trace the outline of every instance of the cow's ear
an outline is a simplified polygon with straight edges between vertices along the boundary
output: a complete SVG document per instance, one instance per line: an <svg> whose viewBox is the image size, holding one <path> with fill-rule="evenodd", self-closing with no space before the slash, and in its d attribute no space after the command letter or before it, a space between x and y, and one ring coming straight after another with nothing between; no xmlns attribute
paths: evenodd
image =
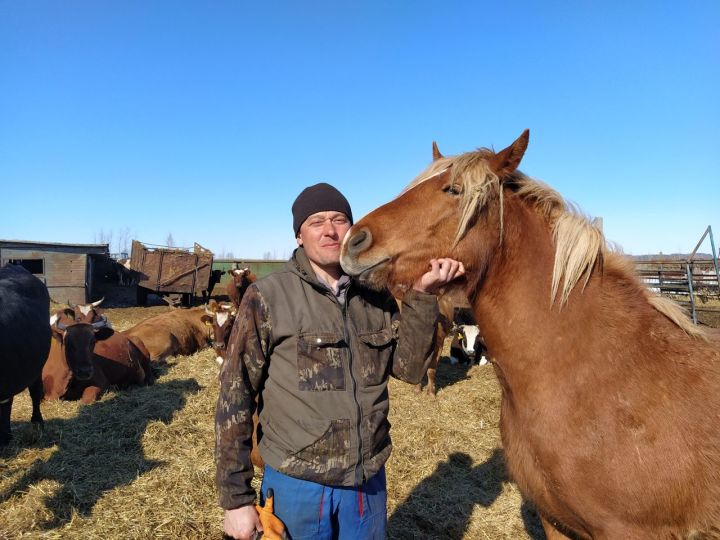
<svg viewBox="0 0 720 540"><path fill-rule="evenodd" d="M206 314L207 315L202 315L201 320L201 321L207 325L212 325L213 319L213 318Z"/></svg>

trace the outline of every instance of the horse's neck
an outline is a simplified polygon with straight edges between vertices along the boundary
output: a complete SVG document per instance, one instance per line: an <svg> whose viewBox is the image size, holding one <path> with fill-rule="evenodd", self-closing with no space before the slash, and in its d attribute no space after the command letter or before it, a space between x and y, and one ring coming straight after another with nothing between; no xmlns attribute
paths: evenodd
<svg viewBox="0 0 720 540"><path fill-rule="evenodd" d="M551 304L551 283L555 251L551 232L541 216L518 203L506 205L505 224L502 242L489 262L486 273L471 300L476 318L489 353L494 359L499 369L510 379L536 379L544 364L561 361L552 353L574 339L572 332L581 330L577 324L567 324L571 317L582 317L582 309L577 304L567 305L560 311L557 300Z"/></svg>

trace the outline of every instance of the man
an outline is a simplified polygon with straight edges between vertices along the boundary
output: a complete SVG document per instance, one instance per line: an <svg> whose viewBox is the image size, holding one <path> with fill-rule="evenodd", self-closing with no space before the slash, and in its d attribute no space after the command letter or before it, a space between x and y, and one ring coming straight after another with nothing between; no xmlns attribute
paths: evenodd
<svg viewBox="0 0 720 540"><path fill-rule="evenodd" d="M265 466L260 499L266 499L271 488L274 493L274 509L292 539L385 538L386 500L384 464L390 453L387 380L390 375L411 383L419 382L431 357L438 307L434 290L464 273L462 264L449 258L429 261L430 270L419 279L403 300L402 318L391 293L368 290L345 275L339 263L342 240L352 224L352 213L346 198L330 184L321 183L306 188L296 199L291 210L298 247L284 269L253 284L245 294L229 341L227 357L220 375L220 392L216 415L216 465L220 504L225 510L224 531L230 537L246 540L262 529L254 503L256 494L250 483L253 476L250 455L256 397L261 427L259 447Z"/></svg>

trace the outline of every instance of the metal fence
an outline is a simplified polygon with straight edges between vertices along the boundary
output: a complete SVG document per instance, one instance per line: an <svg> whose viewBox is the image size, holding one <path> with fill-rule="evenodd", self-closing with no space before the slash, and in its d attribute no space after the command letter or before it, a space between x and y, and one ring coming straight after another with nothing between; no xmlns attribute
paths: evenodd
<svg viewBox="0 0 720 540"><path fill-rule="evenodd" d="M720 311L720 307L706 306L707 301L714 299L720 301L720 271L718 267L718 259L711 227L708 226L691 254L685 260L674 260L662 259L639 261L635 262L638 273L647 286L658 293L670 296L689 307L693 320L697 325L697 311ZM707 236L711 242L712 258L699 258L697 254L699 248Z"/></svg>

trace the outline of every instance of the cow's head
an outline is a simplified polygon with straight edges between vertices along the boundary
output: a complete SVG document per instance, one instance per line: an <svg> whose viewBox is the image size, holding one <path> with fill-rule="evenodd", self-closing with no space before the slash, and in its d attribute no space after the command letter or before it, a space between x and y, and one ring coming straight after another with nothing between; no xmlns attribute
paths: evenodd
<svg viewBox="0 0 720 540"><path fill-rule="evenodd" d="M233 304L229 303L218 303L212 299L206 308L206 313L202 318L204 323L212 327L212 345L216 353L216 360L220 364L224 361L227 345L237 312Z"/></svg>
<svg viewBox="0 0 720 540"><path fill-rule="evenodd" d="M110 324L105 316L98 314L95 309L103 300L94 303L79 305L60 310L51 316L50 322L53 338L58 340L63 349L66 362L74 377L80 380L89 380L94 374L93 358L93 352L96 341L96 333L102 329L109 328Z"/></svg>
<svg viewBox="0 0 720 540"><path fill-rule="evenodd" d="M250 269L246 267L247 268L237 268L230 271L233 281L238 288L242 287L246 287L255 281L256 277Z"/></svg>
<svg viewBox="0 0 720 540"><path fill-rule="evenodd" d="M474 359L476 354L477 349L480 344L479 340L480 334L478 325L472 325L464 324L459 326L458 337L464 353L469 359Z"/></svg>

